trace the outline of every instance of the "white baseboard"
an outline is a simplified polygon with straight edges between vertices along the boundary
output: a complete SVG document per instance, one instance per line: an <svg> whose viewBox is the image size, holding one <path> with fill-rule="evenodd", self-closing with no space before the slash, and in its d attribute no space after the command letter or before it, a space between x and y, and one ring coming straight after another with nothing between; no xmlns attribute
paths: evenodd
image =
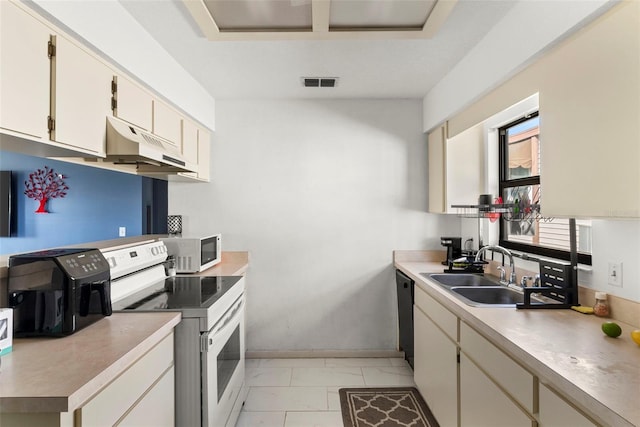
<svg viewBox="0 0 640 427"><path fill-rule="evenodd" d="M264 350L262 351L246 351L245 356L246 359L268 359L291 358L404 358L404 352L391 350L288 350L270 351Z"/></svg>

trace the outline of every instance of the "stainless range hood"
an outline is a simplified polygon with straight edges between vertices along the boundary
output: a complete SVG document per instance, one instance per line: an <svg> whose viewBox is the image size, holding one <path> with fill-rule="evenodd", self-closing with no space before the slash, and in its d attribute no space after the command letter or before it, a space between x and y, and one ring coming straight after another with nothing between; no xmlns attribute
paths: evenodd
<svg viewBox="0 0 640 427"><path fill-rule="evenodd" d="M197 166L186 161L182 156L179 149L169 141L128 123L113 117L107 117L106 152L105 160L117 164L135 164L138 172L148 174L174 174L182 172L193 172L197 171Z"/></svg>

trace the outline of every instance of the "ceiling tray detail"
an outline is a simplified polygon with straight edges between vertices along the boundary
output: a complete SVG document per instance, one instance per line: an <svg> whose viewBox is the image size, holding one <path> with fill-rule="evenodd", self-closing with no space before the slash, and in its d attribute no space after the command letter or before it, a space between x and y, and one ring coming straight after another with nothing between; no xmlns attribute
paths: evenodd
<svg viewBox="0 0 640 427"><path fill-rule="evenodd" d="M349 39L404 39L429 38L435 35L455 7L457 0L418 0L408 1L384 0L182 0L203 35L210 41L251 40L326 40Z"/></svg>

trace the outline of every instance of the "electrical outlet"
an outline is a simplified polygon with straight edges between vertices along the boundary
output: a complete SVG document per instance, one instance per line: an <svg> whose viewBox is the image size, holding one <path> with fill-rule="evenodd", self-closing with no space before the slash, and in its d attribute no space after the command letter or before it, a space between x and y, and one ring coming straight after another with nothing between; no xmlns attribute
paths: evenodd
<svg viewBox="0 0 640 427"><path fill-rule="evenodd" d="M126 227L119 227L119 237L126 237Z"/></svg>
<svg viewBox="0 0 640 427"><path fill-rule="evenodd" d="M608 262L608 284L613 286L622 287L622 262Z"/></svg>

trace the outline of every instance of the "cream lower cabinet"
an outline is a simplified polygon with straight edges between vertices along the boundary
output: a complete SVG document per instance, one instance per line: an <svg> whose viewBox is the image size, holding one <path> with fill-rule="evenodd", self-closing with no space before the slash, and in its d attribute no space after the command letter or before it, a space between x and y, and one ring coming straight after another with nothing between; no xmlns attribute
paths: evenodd
<svg viewBox="0 0 640 427"><path fill-rule="evenodd" d="M175 423L174 361L174 334L171 333L136 362L100 390L79 408L72 412L58 413L0 413L0 426L5 427L86 427L99 426L172 427Z"/></svg>
<svg viewBox="0 0 640 427"><path fill-rule="evenodd" d="M535 422L514 404L512 400L462 352L460 358L460 426L489 427L535 427Z"/></svg>
<svg viewBox="0 0 640 427"><path fill-rule="evenodd" d="M536 378L516 362L470 327L465 322L460 322L460 389L461 425L486 426L507 426L511 427L522 426L535 426L535 420L532 414L536 411L535 402Z"/></svg>
<svg viewBox="0 0 640 427"><path fill-rule="evenodd" d="M456 426L458 422L457 374L458 369L457 358L458 350L456 342L457 328L457 319L454 315L447 311L423 291L416 286L415 291L414 320L414 380L418 389L441 426ZM444 329L454 333L453 339L442 330Z"/></svg>
<svg viewBox="0 0 640 427"><path fill-rule="evenodd" d="M174 337L172 333L156 346L139 361L111 383L85 405L76 412L76 427L101 426L118 424L144 426L172 426L174 422L174 369L173 365ZM145 412L148 416L146 420L144 416Z"/></svg>
<svg viewBox="0 0 640 427"><path fill-rule="evenodd" d="M539 427L588 427L597 425L568 403L553 391L543 384L539 385Z"/></svg>
<svg viewBox="0 0 640 427"><path fill-rule="evenodd" d="M414 322L414 382L441 426L474 426L536 427L537 378L497 347L483 337L418 286L415 289Z"/></svg>

